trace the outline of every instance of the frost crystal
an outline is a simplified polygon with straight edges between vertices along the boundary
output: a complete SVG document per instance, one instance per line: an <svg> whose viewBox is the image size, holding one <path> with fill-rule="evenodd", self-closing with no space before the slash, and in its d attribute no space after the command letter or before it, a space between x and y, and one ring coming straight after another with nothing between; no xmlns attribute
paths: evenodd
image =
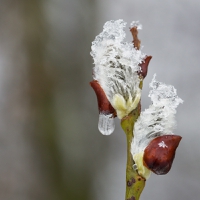
<svg viewBox="0 0 200 200"><path fill-rule="evenodd" d="M151 97L152 104L149 108L142 112L140 116L135 124L134 129L134 138L132 142L131 152L133 156L138 153L144 151L144 150L150 142L150 141L159 136L173 134L172 130L173 131L176 125L175 117L176 111L177 106L184 101L177 96L176 90L173 86L164 84L155 80L155 74L152 81L150 84L150 86L152 89L149 94L150 99Z"/></svg>
<svg viewBox="0 0 200 200"><path fill-rule="evenodd" d="M129 114L132 110L136 108L140 99L141 91L139 87L140 80L137 71L140 69L139 64L143 61L146 56L140 50L136 50L131 42L129 43L124 41L126 35L124 31L126 24L123 20L119 20L106 22L103 28L103 32L98 35L92 43L91 52L92 58L93 56L95 66L93 70L93 77L95 81L96 79L104 91L109 101L116 111L117 115L120 119Z"/></svg>
<svg viewBox="0 0 200 200"><path fill-rule="evenodd" d="M130 25L130 29L134 27L137 27L138 31L140 29L142 29L142 24L139 23L139 21L132 21Z"/></svg>
<svg viewBox="0 0 200 200"><path fill-rule="evenodd" d="M163 140L162 142L158 143L158 146L164 148L168 148L168 147Z"/></svg>

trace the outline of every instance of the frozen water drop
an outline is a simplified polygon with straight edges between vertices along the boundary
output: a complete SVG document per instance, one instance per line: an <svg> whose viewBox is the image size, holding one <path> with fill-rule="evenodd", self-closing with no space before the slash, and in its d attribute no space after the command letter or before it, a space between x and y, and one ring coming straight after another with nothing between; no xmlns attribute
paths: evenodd
<svg viewBox="0 0 200 200"><path fill-rule="evenodd" d="M100 113L99 116L98 128L100 132L104 135L110 135L112 132L113 134L113 132L115 128L114 118L113 118L112 114L106 115L102 113Z"/></svg>

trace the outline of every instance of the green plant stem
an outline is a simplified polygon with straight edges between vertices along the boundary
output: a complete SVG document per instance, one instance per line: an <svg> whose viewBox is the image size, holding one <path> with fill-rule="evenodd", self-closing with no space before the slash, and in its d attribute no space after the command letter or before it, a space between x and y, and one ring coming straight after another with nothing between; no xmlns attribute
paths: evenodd
<svg viewBox="0 0 200 200"><path fill-rule="evenodd" d="M126 135L127 139L127 156L126 175L126 193L125 200L139 200L141 193L142 192L145 185L146 179L145 179L137 173L137 172L133 167L134 163L135 165L131 152L131 143L134 136L133 131L134 124L140 114L140 103L137 108L127 116L122 119L121 124L122 128L124 131Z"/></svg>

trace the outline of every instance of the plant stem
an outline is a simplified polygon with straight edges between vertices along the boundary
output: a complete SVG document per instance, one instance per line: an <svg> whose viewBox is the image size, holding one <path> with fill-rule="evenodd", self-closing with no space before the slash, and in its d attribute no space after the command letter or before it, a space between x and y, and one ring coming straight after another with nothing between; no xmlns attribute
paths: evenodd
<svg viewBox="0 0 200 200"><path fill-rule="evenodd" d="M145 185L145 183L146 179L145 179L136 172L138 171L134 169L133 166L135 164L131 153L131 143L134 136L133 131L134 124L140 114L140 103L137 108L127 116L122 119L121 124L122 128L124 131L126 135L127 139L127 156L126 175L126 193L125 200L139 200L141 193L142 192Z"/></svg>

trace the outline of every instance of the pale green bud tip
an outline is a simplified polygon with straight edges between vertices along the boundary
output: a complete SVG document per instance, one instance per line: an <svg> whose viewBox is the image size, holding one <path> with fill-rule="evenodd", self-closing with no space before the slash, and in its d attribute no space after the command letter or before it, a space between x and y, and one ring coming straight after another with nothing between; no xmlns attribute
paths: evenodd
<svg viewBox="0 0 200 200"><path fill-rule="evenodd" d="M112 100L111 103L113 107L116 110L118 118L121 119L126 116L133 110L137 107L139 102L140 102L141 95L141 91L142 90L138 89L134 99L132 96L129 96L128 100L126 101L122 95L118 94L116 94L114 95Z"/></svg>
<svg viewBox="0 0 200 200"><path fill-rule="evenodd" d="M146 179L148 179L150 177L151 173L151 171L144 166L143 162L143 158L144 152L139 152L141 153L138 153L133 156L133 161L134 159L137 168L138 174L145 178Z"/></svg>

